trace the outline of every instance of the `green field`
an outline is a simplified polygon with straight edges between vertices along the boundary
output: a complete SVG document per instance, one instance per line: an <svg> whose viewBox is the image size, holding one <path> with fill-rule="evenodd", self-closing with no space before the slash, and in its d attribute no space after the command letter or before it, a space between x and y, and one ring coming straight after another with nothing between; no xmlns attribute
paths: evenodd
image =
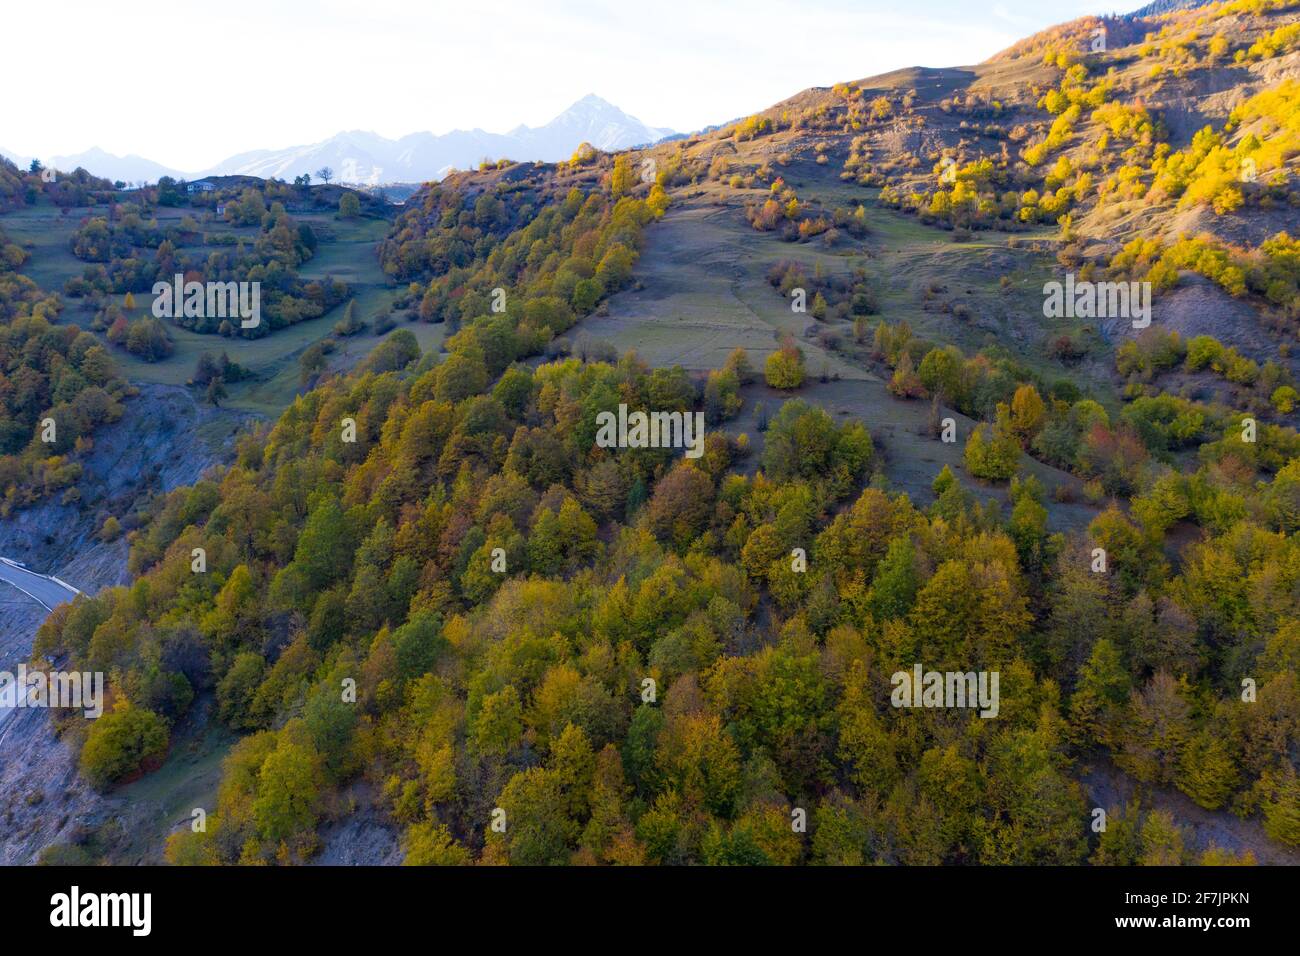
<svg viewBox="0 0 1300 956"><path fill-rule="evenodd" d="M229 385L226 407L267 417L276 417L302 388L297 360L307 347L327 337L347 306L346 301L321 317L278 330L268 336L252 340L199 334L169 322L174 348L172 356L155 363L146 362L121 348L108 346L122 373L134 383L182 386L189 383L201 354L226 352L232 360L251 372L251 379ZM387 219L371 218L343 221L327 213L302 213L294 218L311 225L320 242L316 255L299 270L304 279L318 279L333 275L351 285L357 316L368 323L391 306L401 290L390 282L379 267L376 249L388 229ZM22 271L45 289L61 292L66 280L81 276L87 265L72 254L70 242L82 218L106 214L104 209L74 209L65 214L45 201L0 217L0 226L31 255ZM382 338L369 330L342 341L330 358L331 371L346 371L367 355ZM445 334L442 327L407 322L398 314L399 326L411 328L423 350L438 349ZM94 313L78 300L65 298L64 319L88 329ZM205 221L197 214L206 233L254 237L255 229ZM196 212L187 208L157 207L151 214L161 222L174 221ZM133 317L148 315L148 295L137 295ZM212 246L192 245L181 248L197 253Z"/></svg>
<svg viewBox="0 0 1300 956"><path fill-rule="evenodd" d="M804 247L796 249L778 241L764 241L742 222L736 226L736 211L698 202L670 210L663 220L647 231L647 245L635 268L639 287L610 298L607 315L588 318L580 326L588 335L613 342L620 350L635 349L642 358L654 365L677 365L696 370L719 368L732 348L744 347L757 364L778 347L781 334L790 333L804 346L810 369L819 370L824 362L832 372L847 378L863 378L865 371L801 338L803 330L813 321L810 315L794 313L789 304L765 279L767 268L784 258L797 258L812 265ZM814 253L825 259L826 269L846 270L844 258Z"/></svg>

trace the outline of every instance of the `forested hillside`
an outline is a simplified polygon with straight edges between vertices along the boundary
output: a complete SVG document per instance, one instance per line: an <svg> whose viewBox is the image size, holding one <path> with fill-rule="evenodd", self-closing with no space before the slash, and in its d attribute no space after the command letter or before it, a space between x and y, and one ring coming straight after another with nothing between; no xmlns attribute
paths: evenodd
<svg viewBox="0 0 1300 956"><path fill-rule="evenodd" d="M68 453L86 446L98 426L116 420L122 413L121 401L128 387L104 347L92 336L72 325L56 325L63 303L57 294L47 293L18 271L28 254L0 230L0 489L3 493L0 515L56 491L75 500L80 465L68 459ZM51 430L45 423L51 421L57 426Z"/></svg>
<svg viewBox="0 0 1300 956"><path fill-rule="evenodd" d="M174 831L166 858L183 864L297 864L318 857L329 829L371 799L412 864L1211 864L1256 862L1252 852L1198 844L1166 808L1094 806L1082 781L1092 767L1115 767L1149 794L1181 793L1204 810L1237 815L1286 853L1300 845L1300 453L1293 349L1300 278L1296 207L1297 5L1291 0L1237 0L1150 19L1083 20L1032 38L975 68L909 71L807 92L740 122L680 141L610 156L586 147L559 164L490 163L426 186L409 201L377 252L407 320L443 326L442 348L422 351L410 329L394 333L354 373L321 377L273 423L244 435L233 466L161 499L130 541L134 584L61 606L39 631L34 655L111 675L106 716L62 725L85 779L109 792L165 765L178 728L206 707L237 734L205 831ZM227 197L224 213L259 229L251 248L208 255L206 275L276 274L290 303L311 243L272 184ZM84 223L76 239L95 295L171 271L175 240L131 208ZM598 443L598 416L621 408L702 414L709 427L702 455ZM1157 310L1144 316L1052 315L1043 296L1063 277L1148 283ZM895 676L916 669L1000 676L996 716L961 706L899 706ZM840 396L852 388L889 427L870 429ZM51 849L51 860L98 860L89 842ZM656 350L690 360L651 362L628 341Z"/></svg>
<svg viewBox="0 0 1300 956"><path fill-rule="evenodd" d="M96 322L134 352L159 359L165 350L149 349L145 338L140 346L132 347L129 336L136 327L165 335L165 329L149 316L129 321L114 295L149 296L156 282L171 283L178 273L190 281L259 283L260 321L244 327L239 320L217 315L187 316L176 310L175 323L194 332L256 338L323 314L348 297L348 284L329 276L323 281L303 281L297 271L315 255L319 241L310 224L297 221L286 209L291 205L311 211L320 198L313 199L305 186L241 178L207 194L186 195L182 186L165 181L138 203L110 204L106 215L86 215L72 238L72 253L88 264L81 276L66 282L65 292L98 307ZM150 200L164 207L190 206L193 212L166 228L147 216ZM345 193L353 202L341 205L352 219L362 214L356 194ZM213 227L217 224L256 228L253 235Z"/></svg>
<svg viewBox="0 0 1300 956"><path fill-rule="evenodd" d="M1089 531L1112 555L1109 574L1091 574L1084 544L1045 534L1041 487L1018 484L1009 517L979 507L947 471L935 480L936 501L926 508L868 485L874 450L865 432L794 401L769 426L759 477L728 474L745 445L714 436L699 464L592 448L595 413L620 401L691 401L681 375L571 360L506 374L489 390L457 400L445 397L453 366L332 383L298 402L267 435L249 439L222 482L175 492L134 555L153 568L134 585L62 608L42 630L37 650L112 673L113 711L93 725L82 752L83 771L104 784L147 767L167 750L167 729L199 693L215 693L222 719L248 735L228 757L216 823L207 834L179 836L169 850L177 862L292 861L310 856L316 826L339 811L339 786L358 775L371 779L407 832L408 862L1094 862L1178 862L1179 834L1161 815L1127 818L1090 845L1085 804L1070 771L1077 757L1102 746L1139 779L1176 785L1203 805L1261 813L1273 838L1294 844L1297 781L1289 759L1300 712L1295 531L1300 474L1291 466L1259 494L1236 498L1237 518L1194 550L1180 575L1159 558L1159 518L1139 523L1110 510ZM891 708L889 674L923 659L929 668L995 668L1003 675L1000 717ZM792 807L809 812L809 838L791 830ZM351 416L359 427L355 445L340 442L340 423ZM1241 702L1241 676L1257 681L1259 703ZM496 806L511 822L503 836L487 829ZM792 571L794 547L808 551L808 572ZM193 549L205 549L207 572L192 573ZM492 571L495 548L505 552L504 573Z"/></svg>
<svg viewBox="0 0 1300 956"><path fill-rule="evenodd" d="M98 201L105 201L114 194L113 184L82 169L67 172L43 169L38 162L26 170L20 169L7 158L0 156L0 214L35 202L38 195L45 194L55 205L65 208L90 205Z"/></svg>
<svg viewBox="0 0 1300 956"><path fill-rule="evenodd" d="M149 768L166 754L169 728L201 694L214 694L221 719L247 735L229 756L215 821L206 833L177 835L168 851L175 862L288 862L310 858L318 825L344 812L342 787L361 776L405 830L408 862L1181 862L1181 837L1168 816L1133 808L1098 841L1072 767L1100 747L1138 779L1177 786L1204 806L1260 815L1273 838L1294 844L1297 782L1288 754L1298 735L1300 611L1295 605L1296 470L1289 466L1257 493L1224 485L1213 462L1194 477L1172 477L1126 514L1112 507L1082 540L1047 534L1045 490L1034 480L1014 481L1010 514L980 505L947 469L935 477L933 502L913 502L880 486L871 436L801 401L788 402L766 427L757 475L738 474L750 441L714 433L699 461L676 460L666 451L597 448L595 415L619 405L687 410L702 400L682 371L566 359L535 368L511 363L563 327L530 323L530 296L514 312L466 320L445 361L329 382L299 400L268 433L248 437L224 478L173 493L132 549L139 582L60 609L42 630L36 651L112 673L113 709L84 740L82 770L102 786ZM922 660L927 668L999 670L1002 710L994 722L970 712L901 710L890 705L890 675ZM592 262L618 227L607 185L557 206L536 258L558 260L588 242ZM1170 521L1190 515L1209 532L1175 574L1159 548ZM752 373L740 354L720 374L734 390ZM1108 573L1090 571L1092 545L1108 549ZM1241 677L1257 682L1258 704L1241 701ZM796 808L807 812L806 836L790 825ZM654 214L624 199L630 222ZM489 828L498 807L509 821L503 834Z"/></svg>

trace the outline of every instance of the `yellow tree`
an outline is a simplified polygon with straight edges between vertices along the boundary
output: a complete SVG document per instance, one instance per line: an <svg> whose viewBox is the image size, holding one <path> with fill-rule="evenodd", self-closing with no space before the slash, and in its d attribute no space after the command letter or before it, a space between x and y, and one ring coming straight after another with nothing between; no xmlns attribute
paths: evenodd
<svg viewBox="0 0 1300 956"><path fill-rule="evenodd" d="M764 370L769 387L788 390L797 388L802 384L804 377L803 355L788 335L784 340L780 349L768 356Z"/></svg>
<svg viewBox="0 0 1300 956"><path fill-rule="evenodd" d="M614 167L611 176L611 191L613 198L617 199L631 192L634 187L636 181L629 154L623 153L615 158Z"/></svg>

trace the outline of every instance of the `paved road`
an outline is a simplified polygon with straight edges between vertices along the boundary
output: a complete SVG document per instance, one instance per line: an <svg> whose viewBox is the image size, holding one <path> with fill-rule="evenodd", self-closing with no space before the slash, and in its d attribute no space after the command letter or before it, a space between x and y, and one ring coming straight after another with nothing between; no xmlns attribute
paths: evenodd
<svg viewBox="0 0 1300 956"><path fill-rule="evenodd" d="M73 598L80 592L70 586L46 576L35 573L5 558L0 558L0 580L10 584L44 607L47 611Z"/></svg>
<svg viewBox="0 0 1300 956"><path fill-rule="evenodd" d="M0 580L14 587L48 611L81 593L71 586L28 570L10 559L0 558ZM0 742L8 735L9 723L8 719L14 712L14 708L2 707L0 711Z"/></svg>

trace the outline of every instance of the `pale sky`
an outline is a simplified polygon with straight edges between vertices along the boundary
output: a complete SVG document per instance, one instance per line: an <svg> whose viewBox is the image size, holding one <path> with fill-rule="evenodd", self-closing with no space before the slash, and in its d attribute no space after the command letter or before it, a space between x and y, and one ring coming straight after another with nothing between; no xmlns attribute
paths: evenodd
<svg viewBox="0 0 1300 956"><path fill-rule="evenodd" d="M911 65L950 66L978 62L1032 31L1085 14L1113 10L1099 0L1004 0L988 5L967 0L602 0L313 0L223 0L201 4L179 0L61 0L6 4L0 147L17 154L44 157L77 153L96 145L118 155L133 153L184 171L202 170L239 151L314 143L343 130L364 128L392 138L416 131L477 127L494 132L543 124L588 92L596 94L650 125L688 131L757 111L810 86L824 86Z"/></svg>

